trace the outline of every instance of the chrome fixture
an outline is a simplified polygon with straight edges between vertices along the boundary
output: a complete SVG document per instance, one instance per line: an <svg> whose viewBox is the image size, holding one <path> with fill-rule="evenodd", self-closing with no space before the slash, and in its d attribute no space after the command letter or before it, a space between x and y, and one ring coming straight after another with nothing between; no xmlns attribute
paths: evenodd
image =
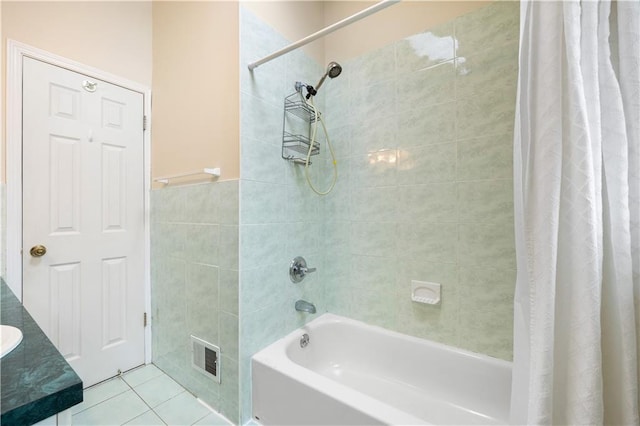
<svg viewBox="0 0 640 426"><path fill-rule="evenodd" d="M341 65L336 62L331 61L328 65L325 74L321 78L315 88L313 95L315 96L328 75L332 79L337 77L341 74L342 70Z"/></svg>
<svg viewBox="0 0 640 426"><path fill-rule="evenodd" d="M301 348L305 348L309 343L310 339L309 335L305 333L301 338L299 343Z"/></svg>
<svg viewBox="0 0 640 426"><path fill-rule="evenodd" d="M315 272L317 268L308 268L306 260L303 257L299 256L292 260L289 271L290 278L292 282L297 283L301 282L305 277L309 273Z"/></svg>
<svg viewBox="0 0 640 426"><path fill-rule="evenodd" d="M309 85L306 86L307 92L306 99L308 100L311 96L315 96L328 75L332 79L337 77L341 74L342 70L341 65L333 61L328 64L325 74L321 78L315 88L313 86Z"/></svg>
<svg viewBox="0 0 640 426"><path fill-rule="evenodd" d="M327 76L332 79L338 77L342 71L341 65L333 61L328 64L324 74L319 81L316 88L299 81L294 84L296 92L286 97L284 103L284 112L282 158L297 164L304 165L304 172L306 180L313 192L319 195L327 195L334 187L337 181L338 173L336 156L330 140L326 125L319 110L314 103L314 97L324 82ZM320 154L320 143L318 139L318 124L320 122L326 144L332 158L333 170L333 178L328 188L324 190L317 189L310 178L309 169L311 157ZM307 92L306 97L303 93L304 88ZM297 117L297 121L292 116Z"/></svg>
<svg viewBox="0 0 640 426"><path fill-rule="evenodd" d="M295 163L304 165L306 157L310 149L313 126L316 118L316 111L304 98L303 89L307 87L303 82L296 82L296 92L288 96L284 100L284 112L283 129L282 158L291 161ZM310 156L320 155L320 142L314 140Z"/></svg>
<svg viewBox="0 0 640 426"><path fill-rule="evenodd" d="M295 309L300 312L304 312L314 314L316 313L316 307L312 303L302 300L297 300L295 304Z"/></svg>

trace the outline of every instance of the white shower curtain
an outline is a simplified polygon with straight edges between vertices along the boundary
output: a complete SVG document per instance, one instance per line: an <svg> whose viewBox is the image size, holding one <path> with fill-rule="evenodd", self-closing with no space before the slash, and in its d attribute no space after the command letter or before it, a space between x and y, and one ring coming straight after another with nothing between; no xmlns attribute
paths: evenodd
<svg viewBox="0 0 640 426"><path fill-rule="evenodd" d="M521 3L520 69L514 140L514 185L518 276L516 285L514 335L514 364L511 419L514 424L639 424L638 398L640 291L640 1L525 1Z"/></svg>

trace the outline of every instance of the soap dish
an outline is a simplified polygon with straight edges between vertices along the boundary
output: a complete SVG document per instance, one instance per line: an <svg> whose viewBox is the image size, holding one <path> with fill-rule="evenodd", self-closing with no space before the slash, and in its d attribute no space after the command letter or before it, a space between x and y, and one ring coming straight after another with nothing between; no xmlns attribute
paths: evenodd
<svg viewBox="0 0 640 426"><path fill-rule="evenodd" d="M427 282L412 280L411 300L415 302L434 305L440 303L441 299L441 285L438 283Z"/></svg>

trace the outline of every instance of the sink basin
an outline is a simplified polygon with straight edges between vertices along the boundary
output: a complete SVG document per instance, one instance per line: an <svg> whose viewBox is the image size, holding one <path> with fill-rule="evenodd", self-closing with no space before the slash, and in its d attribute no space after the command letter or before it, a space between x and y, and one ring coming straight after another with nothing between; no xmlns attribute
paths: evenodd
<svg viewBox="0 0 640 426"><path fill-rule="evenodd" d="M16 347L17 347L22 340L23 336L21 331L17 328L12 326L4 325L0 325L0 358L3 357L9 353Z"/></svg>

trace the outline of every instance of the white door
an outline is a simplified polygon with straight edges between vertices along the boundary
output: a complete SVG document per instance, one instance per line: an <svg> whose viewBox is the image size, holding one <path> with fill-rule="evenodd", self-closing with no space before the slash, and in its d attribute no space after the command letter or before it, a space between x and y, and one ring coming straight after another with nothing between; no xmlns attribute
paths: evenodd
<svg viewBox="0 0 640 426"><path fill-rule="evenodd" d="M33 59L24 58L23 71L23 304L83 380L86 387L144 363L144 232L143 95L135 92ZM46 247L46 254L31 253L31 248L40 245Z"/></svg>

